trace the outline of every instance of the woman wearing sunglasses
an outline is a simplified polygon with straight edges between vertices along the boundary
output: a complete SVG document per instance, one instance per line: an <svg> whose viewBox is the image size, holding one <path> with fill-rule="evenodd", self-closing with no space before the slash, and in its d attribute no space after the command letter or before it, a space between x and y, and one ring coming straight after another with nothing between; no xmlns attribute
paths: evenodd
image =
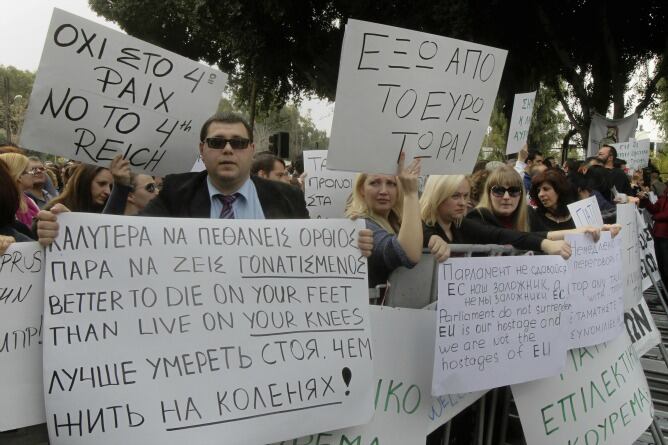
<svg viewBox="0 0 668 445"><path fill-rule="evenodd" d="M561 240L550 240L540 235L518 230L515 225L507 227L495 218L492 211L486 208L480 211L476 208L470 212L471 217L467 217L467 208L471 187L469 179L462 175L433 175L428 178L420 203L423 226L424 245L434 252L443 249L444 243L469 244L512 244L516 249L540 251L551 254L558 254L567 259L571 253L569 245ZM515 203L515 211L522 197L521 177L510 167L502 167L490 175L490 179L499 175L497 171L503 169L510 179L504 187L516 187L516 181L520 186L520 195L512 199ZM483 194L481 204L489 200L489 186ZM516 215L501 218L512 220ZM504 194L508 196L508 191L504 189ZM484 220L481 215L488 215ZM480 217L473 216L476 212ZM516 190L511 188L514 195Z"/></svg>

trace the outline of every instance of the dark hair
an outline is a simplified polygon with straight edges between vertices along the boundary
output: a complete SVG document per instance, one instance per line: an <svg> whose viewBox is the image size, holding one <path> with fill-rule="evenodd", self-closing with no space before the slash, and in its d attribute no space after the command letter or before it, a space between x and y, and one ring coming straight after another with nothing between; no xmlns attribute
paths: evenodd
<svg viewBox="0 0 668 445"><path fill-rule="evenodd" d="M209 128L212 123L217 122L229 124L234 124L241 123L245 128L247 132L249 140L252 142L253 140L253 133L251 128L247 121L241 116L233 113L217 113L206 120L202 126L200 132L200 141L203 142L206 138Z"/></svg>
<svg viewBox="0 0 668 445"><path fill-rule="evenodd" d="M45 208L48 210L58 203L63 203L70 211L77 212L100 213L104 207L94 203L91 192L91 184L100 171L109 169L105 167L80 164L75 169L60 195L49 202Z"/></svg>
<svg viewBox="0 0 668 445"><path fill-rule="evenodd" d="M559 171L553 169L549 169L545 171L537 174L532 179L532 183L530 191L530 196L537 206L537 211L543 214L547 213L547 209L543 205L538 196L540 186L546 182L552 186L558 197L557 205L554 216L565 216L569 214L567 205L577 200L576 190L568 181L564 174Z"/></svg>
<svg viewBox="0 0 668 445"><path fill-rule="evenodd" d="M532 150L528 152L527 161L533 161L537 155L543 157L542 153L540 151L536 150Z"/></svg>
<svg viewBox="0 0 668 445"><path fill-rule="evenodd" d="M570 158L572 159L567 159L566 164L567 169L568 167L569 174L572 172L577 172L581 165L582 165L582 161L575 159Z"/></svg>
<svg viewBox="0 0 668 445"><path fill-rule="evenodd" d="M255 155L251 169L251 175L257 175L261 171L268 175L273 169L276 161L281 162L285 168L285 162L281 159L273 154L269 152L262 152Z"/></svg>
<svg viewBox="0 0 668 445"><path fill-rule="evenodd" d="M1 159L0 162L0 227L14 223L16 213L20 205L20 195L15 181L11 175L7 166Z"/></svg>
<svg viewBox="0 0 668 445"><path fill-rule="evenodd" d="M603 144L601 147L601 148L608 147L609 149L609 153L613 158L613 160L616 160L618 155L617 152L617 150L612 146L607 144Z"/></svg>
<svg viewBox="0 0 668 445"><path fill-rule="evenodd" d="M589 168L584 176L590 189L598 191L608 201L612 202L611 190L612 186L609 172L605 167L598 165L594 165Z"/></svg>

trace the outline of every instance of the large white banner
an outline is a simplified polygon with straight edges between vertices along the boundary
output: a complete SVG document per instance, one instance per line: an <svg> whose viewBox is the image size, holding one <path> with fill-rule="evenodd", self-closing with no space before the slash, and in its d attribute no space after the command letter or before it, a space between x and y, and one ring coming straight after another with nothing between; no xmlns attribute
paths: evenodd
<svg viewBox="0 0 668 445"><path fill-rule="evenodd" d="M532 118L532 114L535 102L536 91L533 92L517 94L514 97L512 116L507 141L506 150L506 154L513 154L519 152L521 148L528 140L528 135Z"/></svg>
<svg viewBox="0 0 668 445"><path fill-rule="evenodd" d="M620 335L617 339L605 344L584 348L569 350L566 368L559 376L511 386L527 444L531 445L568 444L574 445L631 444L643 433L652 421L653 409L651 396L639 357L626 335Z"/></svg>
<svg viewBox="0 0 668 445"><path fill-rule="evenodd" d="M651 231L639 210L636 215L637 217L639 249L640 255L640 263L642 278L642 289L643 291L652 286L652 278L657 282L661 280L657 262L654 244L654 240L652 236Z"/></svg>
<svg viewBox="0 0 668 445"><path fill-rule="evenodd" d="M625 311L639 303L642 298L642 277L640 261L641 252L640 248L637 213L635 204L629 204L617 204L617 223L621 225L622 229L620 233L622 237L622 268L624 284L624 299Z"/></svg>
<svg viewBox="0 0 668 445"><path fill-rule="evenodd" d="M633 171L641 169L648 166L650 151L650 139L639 140L631 139L629 141L612 144L611 145L616 149L618 158L625 161L628 168Z"/></svg>
<svg viewBox="0 0 668 445"><path fill-rule="evenodd" d="M356 246L357 224L347 220L251 221L144 218L72 213L59 216L60 234L47 253L45 316L44 379L48 426L51 444L181 444L186 443L219 444L222 436L227 444L260 444L369 422L373 412L373 374L368 309L367 265Z"/></svg>
<svg viewBox="0 0 668 445"><path fill-rule="evenodd" d="M565 337L568 309L568 266L560 256L517 256L513 257L456 258L442 264L439 269L436 343L432 389L432 395L437 395L475 391L536 379L557 374L563 366L567 341Z"/></svg>
<svg viewBox="0 0 668 445"><path fill-rule="evenodd" d="M37 242L15 243L0 257L0 431L18 428L45 422L42 376L42 312L44 289L44 265L42 248Z"/></svg>
<svg viewBox="0 0 668 445"><path fill-rule="evenodd" d="M343 218L347 201L353 189L355 174L327 169L327 150L307 150L303 152L304 164L304 170L307 174L305 182L305 199L311 218Z"/></svg>
<svg viewBox="0 0 668 445"><path fill-rule="evenodd" d="M508 51L422 32L351 19L346 26L338 78L335 110L329 148L328 165L329 169L376 173L395 174L400 153L405 152L407 161L423 157L422 174L471 173L487 129Z"/></svg>
<svg viewBox="0 0 668 445"><path fill-rule="evenodd" d="M624 313L624 321L627 332L636 350L639 357L648 352L651 348L659 344L661 340L661 335L653 319L653 317L644 299L639 304L631 308Z"/></svg>
<svg viewBox="0 0 668 445"><path fill-rule="evenodd" d="M226 74L153 45L61 10L54 9L20 139L23 146L87 163L108 166L114 155L121 154L130 161L132 169L155 175L189 171L197 158L200 126L216 109L227 80Z"/></svg>
<svg viewBox="0 0 668 445"><path fill-rule="evenodd" d="M638 122L638 115L634 113L622 119L608 119L596 113L592 115L589 131L589 135L587 152L587 156L596 156L600 147L604 144L609 144L623 142L627 141L634 137Z"/></svg>
<svg viewBox="0 0 668 445"><path fill-rule="evenodd" d="M623 332L624 308L623 285L621 266L621 235L611 239L610 232L602 232L598 242L593 241L590 236L582 234L567 235L566 239L571 245L572 255L567 262L571 273L568 287L570 307L570 323L569 348L582 347L602 343L613 339Z"/></svg>

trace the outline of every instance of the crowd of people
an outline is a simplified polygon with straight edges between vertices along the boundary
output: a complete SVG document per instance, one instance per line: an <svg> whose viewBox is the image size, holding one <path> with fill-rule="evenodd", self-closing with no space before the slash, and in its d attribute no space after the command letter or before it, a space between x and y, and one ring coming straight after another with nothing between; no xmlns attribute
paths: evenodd
<svg viewBox="0 0 668 445"><path fill-rule="evenodd" d="M360 231L360 246L369 256L369 288L383 287L394 268L414 266L421 258L423 249L428 249L439 262L450 257L449 244L492 244L511 245L520 250L571 256L570 246L564 239L568 233L586 233L598 238L600 230L612 230L614 235L621 228L615 224L615 203L634 202L652 214L657 259L664 281L668 251L668 192L656 169L650 167L627 176L613 146L603 145L596 156L579 161L570 159L561 166L544 157L540 151L523 148L516 159L478 163L471 175L429 175L421 194L418 189L420 162L416 160L406 165L402 154L396 175L358 174L345 211L346 218L365 220L367 230ZM304 175L270 152L256 153L250 127L244 119L234 114L213 115L202 125L198 150L205 167L203 171L169 175L163 179L131 171L127 160L117 156L108 167L87 165L72 161L61 165L26 156L19 147L8 145L0 147L0 187L2 210L0 225L0 249L15 241L38 240L46 245L57 236L57 214L66 211L148 216L254 219L289 218L309 218L303 193ZM589 227L576 229L566 205L591 196L595 196L606 224L601 228Z"/></svg>

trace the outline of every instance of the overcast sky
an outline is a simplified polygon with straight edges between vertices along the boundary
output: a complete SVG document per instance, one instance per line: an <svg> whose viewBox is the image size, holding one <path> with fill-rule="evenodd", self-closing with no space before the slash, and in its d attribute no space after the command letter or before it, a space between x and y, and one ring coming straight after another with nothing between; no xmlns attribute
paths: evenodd
<svg viewBox="0 0 668 445"><path fill-rule="evenodd" d="M80 16L120 31L118 26L96 15L90 8L87 0L1 0L0 7L0 27L2 34L0 41L0 65L11 65L21 69L33 71L37 70L53 7L57 7ZM317 100L303 100L301 108L302 114L310 114L317 128L330 133L334 107L332 103ZM640 120L640 125L652 133L652 141L657 138L655 124L648 118Z"/></svg>

